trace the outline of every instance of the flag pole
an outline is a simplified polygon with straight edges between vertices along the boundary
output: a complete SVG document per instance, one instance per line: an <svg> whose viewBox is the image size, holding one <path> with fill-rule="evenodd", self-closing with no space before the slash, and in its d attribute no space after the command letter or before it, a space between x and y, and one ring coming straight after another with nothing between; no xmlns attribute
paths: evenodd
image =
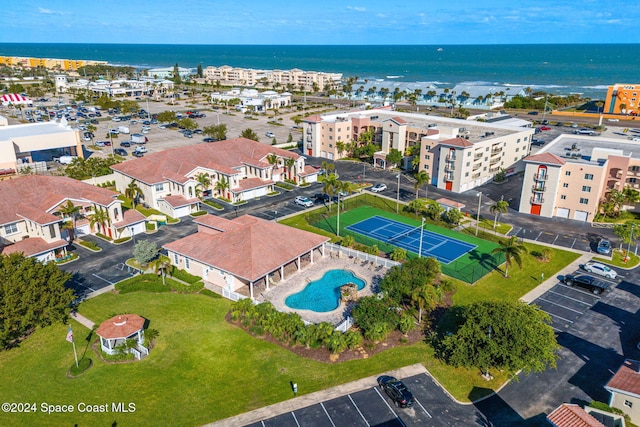
<svg viewBox="0 0 640 427"><path fill-rule="evenodd" d="M79 368L78 363L77 353L76 350L75 343L73 340L72 343L74 353L76 368Z"/></svg>
<svg viewBox="0 0 640 427"><path fill-rule="evenodd" d="M72 343L74 354L76 368L79 368L77 354L74 340L73 333L71 325L69 325L66 340Z"/></svg>

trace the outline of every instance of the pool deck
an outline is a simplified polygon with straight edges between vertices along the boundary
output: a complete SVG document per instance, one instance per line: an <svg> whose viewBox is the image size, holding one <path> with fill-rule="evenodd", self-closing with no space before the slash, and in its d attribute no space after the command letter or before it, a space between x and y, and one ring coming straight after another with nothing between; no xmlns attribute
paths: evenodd
<svg viewBox="0 0 640 427"><path fill-rule="evenodd" d="M337 325L343 320L348 313L347 307L343 304L333 311L321 313L308 310L290 309L285 303L286 297L302 290L310 282L320 279L326 271L337 269L344 269L352 271L358 277L366 281L365 287L358 291L358 296L364 296L373 295L379 282L386 273L388 269L381 266L346 257L338 257L334 255L334 257L324 257L309 265L299 272L288 276L281 282L259 295L257 299L259 302L270 301L277 310L284 312L296 312L306 321L314 323L327 322Z"/></svg>

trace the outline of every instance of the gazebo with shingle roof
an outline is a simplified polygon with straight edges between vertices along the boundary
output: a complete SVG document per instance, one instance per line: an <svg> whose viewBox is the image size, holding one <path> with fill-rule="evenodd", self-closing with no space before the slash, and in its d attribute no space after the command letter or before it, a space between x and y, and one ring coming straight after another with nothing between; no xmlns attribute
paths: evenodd
<svg viewBox="0 0 640 427"><path fill-rule="evenodd" d="M133 314L121 314L113 317L101 323L96 332L100 338L102 350L109 355L113 355L118 353L117 347L124 346L127 340L135 338L138 348L129 350L139 359L144 355L148 355L148 350L143 346L144 340L144 331L145 319L139 315Z"/></svg>

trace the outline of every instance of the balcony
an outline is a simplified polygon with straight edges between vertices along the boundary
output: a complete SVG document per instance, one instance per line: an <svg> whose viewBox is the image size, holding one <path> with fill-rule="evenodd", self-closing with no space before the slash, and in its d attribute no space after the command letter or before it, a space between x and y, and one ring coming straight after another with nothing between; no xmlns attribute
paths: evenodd
<svg viewBox="0 0 640 427"><path fill-rule="evenodd" d="M532 187L532 191L535 192L542 192L546 191L546 186L544 185L533 185Z"/></svg>
<svg viewBox="0 0 640 427"><path fill-rule="evenodd" d="M476 179L480 177L481 176L481 172L477 172L479 173L476 173L472 175L472 179Z"/></svg>
<svg viewBox="0 0 640 427"><path fill-rule="evenodd" d="M491 156L501 153L503 151L502 147L496 147L491 149Z"/></svg>
<svg viewBox="0 0 640 427"><path fill-rule="evenodd" d="M449 155L445 157L445 162L450 163L454 163L456 159L456 157L454 156L449 156Z"/></svg>
<svg viewBox="0 0 640 427"><path fill-rule="evenodd" d="M535 204L540 205L544 203L544 198L537 195L533 195L530 200L531 204Z"/></svg>
<svg viewBox="0 0 640 427"><path fill-rule="evenodd" d="M447 173L453 173L454 169L455 171L455 166L452 164L446 164L444 168L446 174Z"/></svg>
<svg viewBox="0 0 640 427"><path fill-rule="evenodd" d="M485 153L480 152L475 154L474 155L474 160L477 160L482 158L484 154Z"/></svg>
<svg viewBox="0 0 640 427"><path fill-rule="evenodd" d="M490 165L495 165L497 163L501 162L501 156L499 157L494 157L490 158Z"/></svg>
<svg viewBox="0 0 640 427"><path fill-rule="evenodd" d="M546 174L535 174L533 178L537 181L546 181L548 178Z"/></svg>
<svg viewBox="0 0 640 427"><path fill-rule="evenodd" d="M307 149L312 149L312 143L310 142L308 143L307 144Z"/></svg>

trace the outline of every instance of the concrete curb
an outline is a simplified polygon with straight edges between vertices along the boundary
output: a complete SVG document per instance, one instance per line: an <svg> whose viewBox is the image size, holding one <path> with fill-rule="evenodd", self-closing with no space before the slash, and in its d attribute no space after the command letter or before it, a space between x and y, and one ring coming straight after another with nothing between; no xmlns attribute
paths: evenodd
<svg viewBox="0 0 640 427"><path fill-rule="evenodd" d="M353 393L377 386L377 379L379 375L375 375L355 381L294 398L252 411L205 425L207 427L233 427L251 424L280 415L284 413L291 412L313 405L319 402L339 397L344 395ZM422 364L415 364L384 373L401 379L420 374L425 373L431 376Z"/></svg>

